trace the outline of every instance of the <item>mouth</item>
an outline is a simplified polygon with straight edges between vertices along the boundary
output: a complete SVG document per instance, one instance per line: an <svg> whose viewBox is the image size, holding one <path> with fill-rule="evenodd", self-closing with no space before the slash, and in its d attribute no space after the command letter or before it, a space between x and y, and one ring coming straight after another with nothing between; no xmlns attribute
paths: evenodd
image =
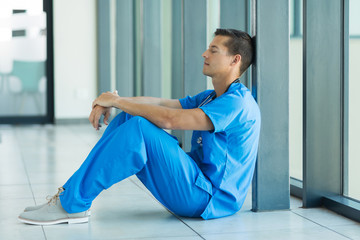
<svg viewBox="0 0 360 240"><path fill-rule="evenodd" d="M210 65L208 63L204 62L204 65Z"/></svg>

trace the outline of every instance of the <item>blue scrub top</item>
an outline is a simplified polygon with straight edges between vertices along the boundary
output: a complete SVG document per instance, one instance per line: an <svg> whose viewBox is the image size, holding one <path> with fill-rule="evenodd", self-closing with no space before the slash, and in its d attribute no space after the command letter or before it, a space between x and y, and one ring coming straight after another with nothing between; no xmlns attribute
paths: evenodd
<svg viewBox="0 0 360 240"><path fill-rule="evenodd" d="M214 131L193 131L191 146L192 144L191 152L188 153L201 169L203 174L199 175L195 184L209 193L211 198L205 210L202 214L202 218L207 219L222 217L234 214L239 211L244 202L252 179L256 161L259 138L261 120L259 107L248 89L242 83L233 83L225 93L206 104L200 107L213 123L214 127ZM191 97L189 96L179 100L184 110L187 109L197 108L214 90L208 90Z"/></svg>

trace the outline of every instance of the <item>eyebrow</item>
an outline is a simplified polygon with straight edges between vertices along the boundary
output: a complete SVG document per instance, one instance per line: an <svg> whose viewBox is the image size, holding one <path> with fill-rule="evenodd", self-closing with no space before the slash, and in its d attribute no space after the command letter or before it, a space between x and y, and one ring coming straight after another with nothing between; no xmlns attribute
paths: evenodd
<svg viewBox="0 0 360 240"><path fill-rule="evenodd" d="M211 45L213 46L209 46L209 48L215 48L219 49L220 48L215 45Z"/></svg>

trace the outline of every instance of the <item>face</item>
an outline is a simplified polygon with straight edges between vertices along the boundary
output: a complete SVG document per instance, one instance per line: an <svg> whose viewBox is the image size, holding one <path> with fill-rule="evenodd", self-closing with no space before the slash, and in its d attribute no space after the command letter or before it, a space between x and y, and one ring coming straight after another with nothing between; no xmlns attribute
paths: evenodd
<svg viewBox="0 0 360 240"><path fill-rule="evenodd" d="M231 63L233 62L234 57L229 54L226 46L224 45L229 38L228 36L215 36L208 48L202 55L204 59L203 74L207 76L212 77L221 76L222 74L226 74L230 71L231 67Z"/></svg>

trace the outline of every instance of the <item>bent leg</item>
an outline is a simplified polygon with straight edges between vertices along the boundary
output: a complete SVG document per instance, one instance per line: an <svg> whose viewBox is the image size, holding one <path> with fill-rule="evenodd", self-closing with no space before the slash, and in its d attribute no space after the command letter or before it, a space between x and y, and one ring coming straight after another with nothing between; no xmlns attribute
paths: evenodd
<svg viewBox="0 0 360 240"><path fill-rule="evenodd" d="M161 132L156 131L147 131L143 133L144 136L146 149L149 149L147 163L140 172L136 174L139 179L155 197L159 201L169 210L178 215L188 217L200 217L209 202L211 189L203 190L207 187L199 187L199 180L204 180L202 183L206 182L205 177L198 166L193 159L183 151L175 140L170 139L166 140L166 132ZM144 123L144 127L149 128L151 123ZM152 138L155 134L160 136L160 141L156 138ZM208 188L213 188L208 180L209 185Z"/></svg>
<svg viewBox="0 0 360 240"><path fill-rule="evenodd" d="M104 132L102 137L105 137L116 128L120 126L122 124L129 120L133 117L132 115L128 114L125 112L121 112L113 119L112 120L106 128L105 132Z"/></svg>
<svg viewBox="0 0 360 240"><path fill-rule="evenodd" d="M101 191L130 176L136 174L144 183L159 201L163 203L170 210L178 214L186 216L195 216L207 204L209 196L205 191L195 186L195 180L200 171L194 161L178 146L177 142L173 137L143 118L139 117L134 117L127 121L120 124L120 118L126 116L124 115L119 117L117 123L115 120L101 140L98 142L82 165L67 182L64 186L65 190L60 197L62 205L67 212L72 213L85 211L90 208L92 202Z"/></svg>

